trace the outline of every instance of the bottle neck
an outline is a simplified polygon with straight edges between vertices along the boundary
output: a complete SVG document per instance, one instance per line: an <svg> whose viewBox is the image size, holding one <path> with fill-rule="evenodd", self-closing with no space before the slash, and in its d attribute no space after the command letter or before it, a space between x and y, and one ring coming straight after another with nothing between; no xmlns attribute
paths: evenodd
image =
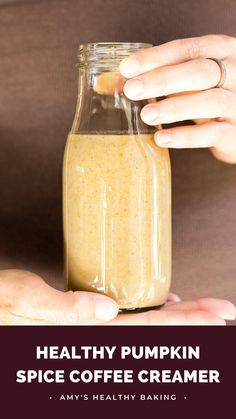
<svg viewBox="0 0 236 419"><path fill-rule="evenodd" d="M78 67L82 68L83 67L87 68L91 67L101 72L106 71L119 71L119 64L122 59L126 58L131 54L141 50L152 46L151 44L143 43L131 43L109 42L102 42L100 43L90 43L84 44L79 46L78 55Z"/></svg>
<svg viewBox="0 0 236 419"><path fill-rule="evenodd" d="M99 134L124 133L134 134L148 132L152 132L153 128L147 126L140 118L140 111L147 101L131 101L123 94L123 87L125 80L119 72L119 65L120 61L131 53L141 49L140 45L144 46L145 44L124 44L118 43L108 44L101 43L99 44L87 44L80 47L79 52L79 59L78 98L76 112L72 128L73 133ZM146 46L151 46L147 43Z"/></svg>

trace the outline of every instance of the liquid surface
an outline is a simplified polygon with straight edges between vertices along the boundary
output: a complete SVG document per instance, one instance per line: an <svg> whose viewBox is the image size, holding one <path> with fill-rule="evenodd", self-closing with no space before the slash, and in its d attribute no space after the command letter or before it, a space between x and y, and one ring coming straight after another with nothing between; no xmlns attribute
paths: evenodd
<svg viewBox="0 0 236 419"><path fill-rule="evenodd" d="M65 264L69 290L79 290L94 291L107 294L116 300L122 308L130 309L161 305L166 301L170 285L171 269L171 190L170 167L168 151L155 146L152 134L133 135L103 134L98 135L70 134L68 138L64 158L63 181L63 204Z"/></svg>

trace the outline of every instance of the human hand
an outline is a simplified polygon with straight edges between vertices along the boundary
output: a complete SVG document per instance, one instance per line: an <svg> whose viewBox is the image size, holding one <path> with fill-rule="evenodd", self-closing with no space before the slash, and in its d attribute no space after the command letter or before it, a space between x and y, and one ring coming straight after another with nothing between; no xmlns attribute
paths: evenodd
<svg viewBox="0 0 236 419"><path fill-rule="evenodd" d="M236 38L223 35L209 35L205 36L172 41L155 47L145 49L132 55L121 62L120 71L123 76L129 79L124 86L124 92L127 97L133 100L149 99L162 96L167 96L164 100L146 105L141 112L141 117L145 123L156 126L162 124L186 120L196 120L201 119L201 123L196 125L162 129L155 134L155 141L160 147L179 148L187 148L210 147L216 158L229 163L236 163ZM221 71L219 65L208 57L213 57L223 61L226 68L226 80L221 88L215 88L221 78Z"/></svg>
<svg viewBox="0 0 236 419"><path fill-rule="evenodd" d="M61 292L49 286L42 278L35 274L27 271L10 269L0 271L0 324L5 325L67 325L90 324L99 324L110 320L116 317L118 313L118 306L115 301L108 297L99 294L87 292Z"/></svg>
<svg viewBox="0 0 236 419"><path fill-rule="evenodd" d="M174 294L170 293L166 304L159 310L152 310L141 313L133 314L119 314L115 319L110 322L106 323L106 325L171 325L181 326L186 325L190 326L197 325L215 325L217 326L226 325L225 320L235 320L236 312L236 308L233 304L226 300L210 298L204 298L188 301L180 301L179 297Z"/></svg>
<svg viewBox="0 0 236 419"><path fill-rule="evenodd" d="M186 302L181 302L175 294L169 294L168 300L165 306L159 311L151 311L135 314L118 314L118 306L115 301L108 297L98 294L81 291L75 292L61 292L51 287L37 275L30 272L18 270L2 270L0 273L0 324L5 325L79 325L83 324L132 325L225 325L225 319L231 320L235 318L235 307L229 302L224 300L210 299L204 299Z"/></svg>

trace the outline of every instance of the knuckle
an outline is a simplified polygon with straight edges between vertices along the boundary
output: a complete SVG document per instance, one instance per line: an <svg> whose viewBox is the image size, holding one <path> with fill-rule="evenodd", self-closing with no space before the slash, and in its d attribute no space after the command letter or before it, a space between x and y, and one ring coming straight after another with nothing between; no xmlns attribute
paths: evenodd
<svg viewBox="0 0 236 419"><path fill-rule="evenodd" d="M140 52L140 57L141 55L144 59L145 55L154 65L159 62L160 58L160 47L159 45L155 45L155 46L145 49L144 50Z"/></svg>
<svg viewBox="0 0 236 419"><path fill-rule="evenodd" d="M228 46L230 47L232 47L230 46L235 47L236 43L236 38L228 35L222 34L223 35L219 35L219 36L223 41L227 47Z"/></svg>
<svg viewBox="0 0 236 419"><path fill-rule="evenodd" d="M232 54L235 56L236 46L236 37L231 36L223 34L219 34L221 35L215 35L215 42L217 42L221 41L222 47L222 56L226 57Z"/></svg>
<svg viewBox="0 0 236 419"><path fill-rule="evenodd" d="M204 82L207 83L207 88L209 84L209 81L213 80L214 82L215 77L216 63L212 60L207 59L203 58L199 58L198 60L195 60L195 64L193 61L193 65L194 63L196 67L195 70L196 74L200 82Z"/></svg>
<svg viewBox="0 0 236 419"><path fill-rule="evenodd" d="M225 52L230 50L232 45L235 45L236 38L229 35L223 34L212 34L214 35L209 35L205 36L206 41L208 38L209 42L206 42L206 45L210 46L210 43L216 43L214 44L220 43L222 46L222 56L223 56ZM225 50L224 48L225 45Z"/></svg>
<svg viewBox="0 0 236 419"><path fill-rule="evenodd" d="M69 291L66 292L66 293L62 295L61 302L58 306L59 311L62 315L60 319L57 319L58 323L67 324L75 324L78 319L78 314L79 296L77 292Z"/></svg>
<svg viewBox="0 0 236 419"><path fill-rule="evenodd" d="M22 309L26 303L28 304L31 298L31 293L33 288L35 288L35 285L42 283L42 279L37 275L28 271L24 271L12 270L11 277L13 280L12 286L9 289L9 291L3 301L4 306L9 310L15 311L20 313ZM16 280L16 282L13 281Z"/></svg>
<svg viewBox="0 0 236 419"><path fill-rule="evenodd" d="M41 284L43 281L41 277L34 273L29 271L22 271L19 275L19 280L24 286L28 288L29 287L32 285L39 284Z"/></svg>
<svg viewBox="0 0 236 419"><path fill-rule="evenodd" d="M181 41L182 43L181 47L183 48L184 54L185 59L188 60L197 58L199 55L200 50L199 41L198 42L197 38L191 38L189 39L184 39Z"/></svg>
<svg viewBox="0 0 236 419"><path fill-rule="evenodd" d="M42 280L39 276L31 272L27 271L20 270L14 269L10 269L5 271L1 273L0 294L0 306L10 311L17 311L21 309L22 305L24 305L30 289L36 285L34 284L41 282Z"/></svg>
<svg viewBox="0 0 236 419"><path fill-rule="evenodd" d="M208 35L211 41L216 43L221 41L222 43L222 41L226 43L230 43L229 42L232 37L228 35L222 33L221 35L221 33L219 34Z"/></svg>
<svg viewBox="0 0 236 419"><path fill-rule="evenodd" d="M78 292L74 292L74 297L75 311L77 314L77 319L81 320L82 321L90 321L95 319L96 304L97 298L95 293L93 293L85 291L76 291Z"/></svg>
<svg viewBox="0 0 236 419"><path fill-rule="evenodd" d="M61 303L59 308L62 315L60 321L64 324L77 324L89 321L89 322L95 319L96 301L95 296L91 295L88 297L88 292L74 291L76 292L71 291L67 291L62 297Z"/></svg>

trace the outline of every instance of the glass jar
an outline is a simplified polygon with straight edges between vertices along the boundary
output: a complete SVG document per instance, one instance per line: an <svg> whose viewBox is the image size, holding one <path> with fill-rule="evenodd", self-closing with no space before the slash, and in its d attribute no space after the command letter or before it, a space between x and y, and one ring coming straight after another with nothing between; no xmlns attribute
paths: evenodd
<svg viewBox="0 0 236 419"><path fill-rule="evenodd" d="M65 265L68 289L89 291L106 294L116 300L121 310L126 311L144 310L164 305L169 291L171 275L171 174L168 150L157 146L154 142L153 133L156 129L145 124L140 117L140 111L147 101L131 101L123 93L124 80L118 70L120 61L131 53L152 46L148 44L136 43L92 43L79 46L79 91L76 111L71 132L69 133L64 154L63 173L63 210Z"/></svg>

